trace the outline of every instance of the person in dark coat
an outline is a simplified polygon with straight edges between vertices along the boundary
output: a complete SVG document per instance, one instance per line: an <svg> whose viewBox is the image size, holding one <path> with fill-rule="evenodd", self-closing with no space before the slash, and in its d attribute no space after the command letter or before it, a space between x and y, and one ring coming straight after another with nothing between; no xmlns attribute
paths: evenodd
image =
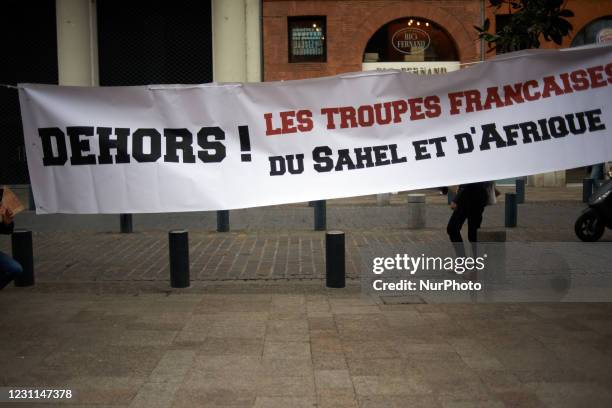
<svg viewBox="0 0 612 408"><path fill-rule="evenodd" d="M22 273L22 266L10 256L0 251L0 289L4 288L7 285L19 275ZM7 208L0 203L0 234L11 234L14 228L13 213Z"/></svg>
<svg viewBox="0 0 612 408"><path fill-rule="evenodd" d="M468 238L470 242L477 242L477 232L481 225L484 209L488 202L489 198L489 182L476 182L478 183L463 184L459 186L457 193L451 203L452 214L447 225L447 232L452 243L462 242L461 229L467 219L468 225Z"/></svg>

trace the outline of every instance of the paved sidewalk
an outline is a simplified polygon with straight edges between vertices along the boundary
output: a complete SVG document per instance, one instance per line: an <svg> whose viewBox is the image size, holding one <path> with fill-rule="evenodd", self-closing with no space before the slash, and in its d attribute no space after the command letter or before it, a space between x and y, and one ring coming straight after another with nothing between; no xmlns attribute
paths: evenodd
<svg viewBox="0 0 612 408"><path fill-rule="evenodd" d="M34 231L36 286L29 288L10 287L0 292L0 386L71 388L76 395L70 406L139 407L332 407L337 408L435 407L612 407L612 308L610 304L398 304L388 299L363 295L358 281L361 252L376 243L409 248L411 243L446 242L445 226L449 213L444 197L429 194L427 229L409 230L405 228L406 210L404 195L392 196L392 206L376 207L374 197L334 201L328 204L328 227L347 231L347 289L324 289L324 233L312 231L313 210L305 204L232 211L232 233L215 233L215 213L136 215L134 234L118 234L118 216L19 215L18 224ZM528 203L520 206L518 229L507 230L510 241L575 241L573 223L583 206L575 189L549 190L547 199L540 191L528 192ZM167 231L173 228L189 228L192 287L181 290L169 289ZM486 209L486 228L503 229L503 204ZM9 251L9 237L0 237L0 250ZM34 407L57 406L37 402ZM31 406L22 402L15 407Z"/></svg>
<svg viewBox="0 0 612 408"><path fill-rule="evenodd" d="M313 209L303 204L230 211L231 233L216 233L216 212L157 214L139 214L134 216L134 234L118 234L119 219L118 215L48 215L38 216L31 212L21 214L17 220L18 226L34 231L34 245L36 276L38 283L63 282L89 282L168 281L169 276L167 231L177 229L189 229L191 274L194 281L323 279L324 275L324 232L313 232ZM393 197L391 206L378 207L374 196L331 201L327 210L328 229L339 229L347 232L347 277L359 277L362 250L374 242L409 248L411 243L448 242L445 228L450 212L445 199L432 191L428 191L427 229L410 230L405 226L408 215L405 193ZM513 241L576 242L572 224L585 206L580 201L580 188L528 190L526 203L519 206L518 228L507 229L508 239ZM490 229L504 229L504 203L486 208L484 227ZM9 237L0 236L0 250L9 252ZM612 232L608 231L602 240L612 241Z"/></svg>
<svg viewBox="0 0 612 408"><path fill-rule="evenodd" d="M256 283L212 287L188 294L156 293L138 295L37 293L27 290L9 290L0 294L0 309L9 312L0 314L1 362L0 385L69 388L75 392L77 406L181 407L347 407L608 407L612 405L612 309L609 304L387 305L359 294L356 287L333 291L321 289L319 285L260 286ZM37 407L54 405L32 404Z"/></svg>

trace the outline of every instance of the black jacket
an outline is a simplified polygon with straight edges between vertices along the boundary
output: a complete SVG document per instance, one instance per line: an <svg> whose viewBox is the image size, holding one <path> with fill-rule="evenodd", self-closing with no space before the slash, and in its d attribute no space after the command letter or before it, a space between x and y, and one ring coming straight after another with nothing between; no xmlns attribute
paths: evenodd
<svg viewBox="0 0 612 408"><path fill-rule="evenodd" d="M463 184L459 186L457 193L453 201L459 206L486 206L488 199L488 192L487 188L489 183L487 182L476 182L478 183Z"/></svg>
<svg viewBox="0 0 612 408"><path fill-rule="evenodd" d="M10 234L13 232L14 226L14 222L8 225L4 224L1 220L0 222L0 233L3 234Z"/></svg>

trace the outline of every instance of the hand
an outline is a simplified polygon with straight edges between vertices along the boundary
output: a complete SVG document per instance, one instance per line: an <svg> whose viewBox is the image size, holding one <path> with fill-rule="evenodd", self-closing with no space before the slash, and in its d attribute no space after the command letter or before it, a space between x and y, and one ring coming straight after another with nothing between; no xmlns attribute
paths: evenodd
<svg viewBox="0 0 612 408"><path fill-rule="evenodd" d="M451 200L450 207L453 211L454 210L458 207L457 206L456 202L452 201Z"/></svg>
<svg viewBox="0 0 612 408"><path fill-rule="evenodd" d="M6 225L10 225L13 221L14 216L13 212L9 209L3 206L1 207L0 208L0 213L2 217L2 222Z"/></svg>

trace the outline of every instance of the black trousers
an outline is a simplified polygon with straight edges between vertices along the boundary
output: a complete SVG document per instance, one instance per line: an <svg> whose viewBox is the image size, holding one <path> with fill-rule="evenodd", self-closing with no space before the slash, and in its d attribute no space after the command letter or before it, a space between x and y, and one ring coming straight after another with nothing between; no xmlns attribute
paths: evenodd
<svg viewBox="0 0 612 408"><path fill-rule="evenodd" d="M483 216L485 205L470 203L457 206L450 218L447 227L447 232L452 243L453 242L463 242L461 234L461 228L467 219L468 225L468 238L470 242L477 242L477 230L480 228Z"/></svg>

